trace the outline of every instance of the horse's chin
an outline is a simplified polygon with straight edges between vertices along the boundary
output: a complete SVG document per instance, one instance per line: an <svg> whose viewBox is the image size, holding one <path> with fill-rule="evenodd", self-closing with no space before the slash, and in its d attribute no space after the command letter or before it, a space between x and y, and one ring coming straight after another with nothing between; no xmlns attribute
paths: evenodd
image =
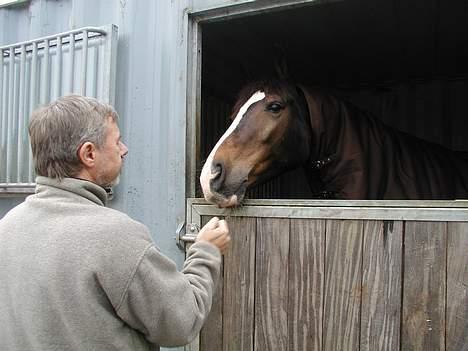
<svg viewBox="0 0 468 351"><path fill-rule="evenodd" d="M241 192L243 193L234 194L229 196L228 197L217 194L213 196L208 197L208 199L205 195L205 199L209 202L219 207L220 208L232 208L240 206L244 198L245 192Z"/></svg>
<svg viewBox="0 0 468 351"><path fill-rule="evenodd" d="M206 201L219 207L220 208L231 208L235 207L240 206L245 196L247 188L247 183L244 181L234 185L230 184L224 187L221 192L214 191L213 192L211 188L203 192Z"/></svg>
<svg viewBox="0 0 468 351"><path fill-rule="evenodd" d="M226 198L216 204L221 208L231 208L236 207L240 205L241 201L237 195L232 195L228 198Z"/></svg>

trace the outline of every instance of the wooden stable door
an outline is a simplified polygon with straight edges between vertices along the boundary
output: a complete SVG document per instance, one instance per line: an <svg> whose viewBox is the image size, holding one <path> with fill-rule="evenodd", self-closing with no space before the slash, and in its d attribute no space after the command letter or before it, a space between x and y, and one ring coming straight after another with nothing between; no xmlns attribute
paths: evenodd
<svg viewBox="0 0 468 351"><path fill-rule="evenodd" d="M197 341L188 349L205 351L222 350L295 351L328 350L332 351L351 350L454 350L468 350L467 272L468 262L468 223L366 220L343 220L231 217L228 220L233 239L231 248L224 257L222 278L218 286L211 314ZM210 216L203 216L201 221L206 222Z"/></svg>

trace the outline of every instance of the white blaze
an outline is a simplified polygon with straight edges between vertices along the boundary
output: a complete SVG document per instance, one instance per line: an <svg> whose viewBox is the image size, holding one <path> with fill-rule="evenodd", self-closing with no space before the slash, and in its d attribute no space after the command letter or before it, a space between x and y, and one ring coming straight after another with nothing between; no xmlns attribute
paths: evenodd
<svg viewBox="0 0 468 351"><path fill-rule="evenodd" d="M241 120L244 116L249 107L253 104L265 98L265 94L260 91L256 91L240 109L234 120L227 130L219 140L209 155L202 169L200 180L201 185L204 193L205 199L209 200L213 195L210 186L210 182L217 174L211 172L212 164L214 156L219 148L222 144L232 133L239 124Z"/></svg>

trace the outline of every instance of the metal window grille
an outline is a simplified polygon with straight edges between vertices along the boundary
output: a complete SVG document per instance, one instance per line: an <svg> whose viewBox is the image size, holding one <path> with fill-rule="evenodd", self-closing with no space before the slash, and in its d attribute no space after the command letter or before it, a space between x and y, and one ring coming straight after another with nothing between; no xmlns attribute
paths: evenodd
<svg viewBox="0 0 468 351"><path fill-rule="evenodd" d="M0 193L32 192L35 178L27 128L30 114L37 106L50 102L61 96L73 93L94 97L112 104L114 99L115 85L115 70L117 38L117 27L113 25L102 27L87 27L33 40L0 47Z"/></svg>

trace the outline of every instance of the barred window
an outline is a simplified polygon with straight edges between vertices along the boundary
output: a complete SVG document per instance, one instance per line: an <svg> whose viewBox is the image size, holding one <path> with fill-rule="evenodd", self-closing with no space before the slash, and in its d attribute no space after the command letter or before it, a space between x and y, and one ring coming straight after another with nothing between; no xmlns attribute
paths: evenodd
<svg viewBox="0 0 468 351"><path fill-rule="evenodd" d="M87 27L32 40L0 47L0 194L4 193L33 192L35 178L27 129L30 113L38 106L54 100L60 96L75 93L96 98L107 103L113 104L115 88L115 64L117 41L117 28L114 24L103 27Z"/></svg>

